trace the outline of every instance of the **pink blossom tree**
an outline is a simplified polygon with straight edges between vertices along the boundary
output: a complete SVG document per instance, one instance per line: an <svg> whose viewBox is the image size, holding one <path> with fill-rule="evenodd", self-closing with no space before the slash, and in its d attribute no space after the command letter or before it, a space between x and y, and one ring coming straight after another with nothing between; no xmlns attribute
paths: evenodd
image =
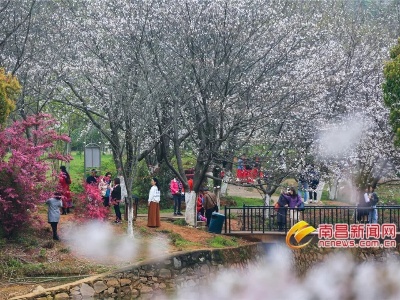
<svg viewBox="0 0 400 300"><path fill-rule="evenodd" d="M66 142L70 140L67 136L58 134L56 131L57 122L49 115L43 114L29 116L26 120L14 122L11 126L0 131L0 140L2 141L0 145L0 226L3 230L2 234L9 237L16 233L23 228L32 224L37 217L36 213L38 205L40 205L54 192L56 187L55 176L51 176L51 162L55 160L69 161L73 158L68 155L64 155L53 149L56 143L60 141Z"/></svg>

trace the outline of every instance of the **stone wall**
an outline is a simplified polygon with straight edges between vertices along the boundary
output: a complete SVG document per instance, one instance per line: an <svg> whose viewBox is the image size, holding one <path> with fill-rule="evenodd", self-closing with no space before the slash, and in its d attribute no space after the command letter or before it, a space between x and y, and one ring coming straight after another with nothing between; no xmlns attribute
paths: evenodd
<svg viewBox="0 0 400 300"><path fill-rule="evenodd" d="M400 244L398 244L396 248L391 249L379 248L323 248L314 243L304 248L292 251L293 255L293 263L295 267L296 271L299 275L304 274L313 266L323 261L326 256L335 254L339 252L345 253L351 255L356 262L360 263L368 261L385 262L387 261L389 257L393 258L394 257L400 261Z"/></svg>
<svg viewBox="0 0 400 300"><path fill-rule="evenodd" d="M44 300L67 299L86 299L90 298L105 299L154 299L158 294L174 295L178 288L198 288L200 284L211 280L223 269L246 270L250 263L257 264L261 262L264 255L267 251L266 244L257 243L251 245L234 248L207 250L200 250L192 252L182 252L157 259L150 260L132 265L115 271L83 279L78 281L48 289L38 289L30 294L13 298L11 299L29 299ZM300 276L305 274L314 265L322 261L326 256L341 252L350 253L357 262L372 261L386 261L389 256L395 256L400 260L400 252L399 245L396 249L362 248L341 249L319 248L315 243L305 248L293 251L293 267Z"/></svg>
<svg viewBox="0 0 400 300"><path fill-rule="evenodd" d="M212 278L219 271L227 268L242 270L247 268L250 262L256 262L262 258L264 249L260 243L236 248L223 249L205 250L180 253L161 258L139 263L111 272L83 279L78 281L48 289L37 289L33 292L26 295L13 298L11 299L33 299L42 300L65 299L86 299L90 298L107 299L133 299L137 298L144 299L151 299L160 294L173 294L178 288L193 287Z"/></svg>

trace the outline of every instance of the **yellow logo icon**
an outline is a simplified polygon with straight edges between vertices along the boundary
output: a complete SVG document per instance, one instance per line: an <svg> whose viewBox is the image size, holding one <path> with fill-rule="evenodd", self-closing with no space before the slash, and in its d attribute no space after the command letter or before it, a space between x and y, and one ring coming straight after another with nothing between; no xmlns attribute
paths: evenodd
<svg viewBox="0 0 400 300"><path fill-rule="evenodd" d="M296 223L288 232L286 236L286 244L292 249L299 249L304 247L308 245L312 240L312 238L307 242L303 244L299 245L302 239L308 235L312 232L316 230L314 227L310 226L307 222L303 221L299 221L301 222ZM295 245L291 244L291 240L290 242L292 235L296 241L298 245Z"/></svg>

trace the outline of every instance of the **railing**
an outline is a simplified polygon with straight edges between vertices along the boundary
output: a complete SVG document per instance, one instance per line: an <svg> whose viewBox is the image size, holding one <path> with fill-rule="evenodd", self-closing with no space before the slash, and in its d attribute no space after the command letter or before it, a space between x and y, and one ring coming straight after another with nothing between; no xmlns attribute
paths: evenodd
<svg viewBox="0 0 400 300"><path fill-rule="evenodd" d="M343 223L347 224L364 223L368 223L368 212L364 216L361 211L357 210L357 206L306 206L305 211L300 211L290 208L280 208L277 212L273 206L249 206L243 205L243 207L225 207L225 233L231 233L241 231L253 233L254 232L261 232L282 231L287 232L293 224L300 220L304 220L310 225L316 228L321 224L332 224ZM398 229L400 226L400 206L377 206L378 218L378 224L388 223L395 224ZM281 221L280 227L277 220Z"/></svg>

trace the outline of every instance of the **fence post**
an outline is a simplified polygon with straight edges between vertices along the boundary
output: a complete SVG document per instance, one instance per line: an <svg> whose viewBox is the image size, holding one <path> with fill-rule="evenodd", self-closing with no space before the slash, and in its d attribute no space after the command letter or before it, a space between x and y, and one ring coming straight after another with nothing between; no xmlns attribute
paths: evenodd
<svg viewBox="0 0 400 300"><path fill-rule="evenodd" d="M246 218L245 204L243 204L243 214L242 212L243 219L243 223L242 221L243 227L243 231L245 231L246 225L245 226Z"/></svg>
<svg viewBox="0 0 400 300"><path fill-rule="evenodd" d="M225 204L224 210L225 218L224 223L225 221L225 234L227 234L228 219L227 221L228 218L227 215L228 217L227 212L227 207ZM230 220L230 214L229 216L229 222ZM229 226L230 228L230 223Z"/></svg>

